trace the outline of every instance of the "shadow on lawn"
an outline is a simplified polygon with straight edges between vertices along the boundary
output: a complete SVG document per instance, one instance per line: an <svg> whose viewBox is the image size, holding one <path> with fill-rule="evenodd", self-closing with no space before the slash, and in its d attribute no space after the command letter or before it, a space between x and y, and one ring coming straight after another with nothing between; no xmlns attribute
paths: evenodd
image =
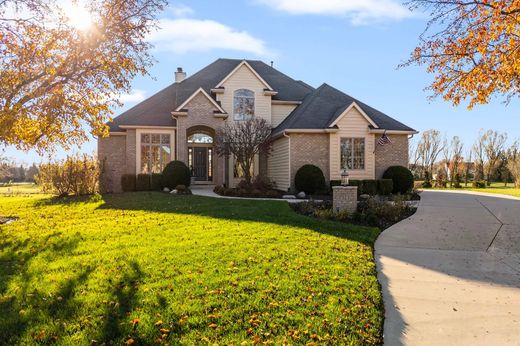
<svg viewBox="0 0 520 346"><path fill-rule="evenodd" d="M98 208L103 209L146 211L161 213L172 213L192 215L230 220L250 221L296 227L307 229L324 234L332 235L362 243L373 248L375 240L380 233L378 229L371 227L367 227L316 219L295 213L285 201L246 200L230 199L218 199L210 197L194 196L173 196L159 192L141 192L139 193L111 194L103 196L104 203Z"/></svg>
<svg viewBox="0 0 520 346"><path fill-rule="evenodd" d="M114 299L114 303L112 306L108 305L104 319L105 321L100 334L99 339L109 343L115 340L122 341L122 338L127 334L127 330L122 327L128 320L128 315L132 310L136 302L136 296L139 286L143 279L144 274L141 270L137 262L131 260L129 263L130 269L124 272L122 278L112 287L111 295ZM139 341L138 335L132 335L133 339Z"/></svg>
<svg viewBox="0 0 520 346"><path fill-rule="evenodd" d="M79 241L77 235L67 239L61 239L62 235L59 231L38 239L27 239L20 242L0 229L0 345L11 345L17 343L31 323L41 318L71 318L75 303L71 301L73 297L74 287L88 277L90 269L62 283L55 297L49 297L32 286L32 282L39 279L29 270L31 260L38 256L59 256L74 251ZM35 335L35 341L42 342L52 341L53 334ZM10 285L15 285L13 294L9 294Z"/></svg>
<svg viewBox="0 0 520 346"><path fill-rule="evenodd" d="M56 290L50 294L41 290L37 283L42 273L31 272L30 267L32 260L50 260L67 256L75 250L80 240L79 234L64 239L62 233L57 232L38 239L27 239L18 242L0 228L0 345L26 344L27 337L36 344L52 344L68 333L66 324L76 320L79 324L72 327L82 328L79 318L82 313L83 304L80 298L86 282L96 268L90 266L74 268L72 277L60 281ZM123 340L129 333L125 325L128 320L128 314L134 307L139 284L143 279L144 274L136 262L130 261L120 279L110 285L108 289L114 303L107 306L102 325L99 329L98 340L106 341Z"/></svg>

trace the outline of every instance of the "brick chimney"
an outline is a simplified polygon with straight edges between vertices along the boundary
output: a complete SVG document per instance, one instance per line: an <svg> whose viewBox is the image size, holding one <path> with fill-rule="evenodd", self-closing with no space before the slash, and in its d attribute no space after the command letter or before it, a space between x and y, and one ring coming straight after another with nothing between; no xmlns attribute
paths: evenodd
<svg viewBox="0 0 520 346"><path fill-rule="evenodd" d="M178 67L176 72L175 73L175 82L179 83L183 81L186 77L186 72L184 72L182 67Z"/></svg>

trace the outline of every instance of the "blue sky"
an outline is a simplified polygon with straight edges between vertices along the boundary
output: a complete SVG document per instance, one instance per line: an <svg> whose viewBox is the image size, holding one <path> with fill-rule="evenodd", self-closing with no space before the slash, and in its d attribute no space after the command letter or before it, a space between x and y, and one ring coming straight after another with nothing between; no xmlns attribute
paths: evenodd
<svg viewBox="0 0 520 346"><path fill-rule="evenodd" d="M125 104L123 108L116 110L116 115L173 82L175 68L182 66L189 76L219 57L257 59L274 62L274 67L296 79L300 79L316 87L325 82L351 95L420 131L436 127L448 136L459 135L469 148L481 128L508 132L510 139L520 137L520 103L516 100L505 106L503 97L496 97L490 104L476 107L470 111L463 105L456 108L440 99L428 101L429 92L423 90L433 78L421 67L410 67L397 70L397 65L408 57L426 24L427 17L420 13L411 13L396 0L242 0L172 2L161 16L160 30L149 38L155 45L154 53L157 63L150 71L151 77L141 77L134 80L132 93L123 97ZM23 152L7 147L4 154L20 163L40 162L45 159L32 152ZM96 140L91 141L68 152L96 152ZM53 158L62 158L68 153L58 149Z"/></svg>

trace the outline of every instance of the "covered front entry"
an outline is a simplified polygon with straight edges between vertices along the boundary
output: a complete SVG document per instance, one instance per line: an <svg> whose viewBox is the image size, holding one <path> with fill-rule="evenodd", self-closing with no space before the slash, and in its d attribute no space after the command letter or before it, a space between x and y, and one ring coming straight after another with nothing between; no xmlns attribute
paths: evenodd
<svg viewBox="0 0 520 346"><path fill-rule="evenodd" d="M214 158L213 139L213 135L207 131L199 129L195 129L191 134L188 134L187 144L188 148L188 165L191 171L193 180L200 183L208 183L213 181L213 164Z"/></svg>

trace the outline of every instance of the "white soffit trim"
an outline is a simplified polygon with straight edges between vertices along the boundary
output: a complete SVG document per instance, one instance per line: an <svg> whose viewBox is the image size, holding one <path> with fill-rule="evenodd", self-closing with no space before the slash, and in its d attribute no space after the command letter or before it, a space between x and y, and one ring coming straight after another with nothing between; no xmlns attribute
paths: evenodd
<svg viewBox="0 0 520 346"><path fill-rule="evenodd" d="M185 101L178 107L174 110L177 112L182 110L194 97L200 93L201 93L217 108L220 112L225 113L225 112L219 104L212 98L207 93L201 86L197 91L196 91Z"/></svg>
<svg viewBox="0 0 520 346"><path fill-rule="evenodd" d="M248 64L246 60L244 60L234 68L221 82L219 82L215 88L219 88L237 71L244 65L249 68L252 73L270 90L274 90L254 69Z"/></svg>
<svg viewBox="0 0 520 346"><path fill-rule="evenodd" d="M371 125L375 128L379 128L375 122L362 110L356 102L352 102L352 104L339 116L337 118L330 126L331 127L337 125L337 124L352 108L356 108Z"/></svg>
<svg viewBox="0 0 520 346"><path fill-rule="evenodd" d="M404 135L405 134L417 134L420 132L413 130L393 130L375 129L369 129L369 133L382 134L384 133L389 134L400 134Z"/></svg>

